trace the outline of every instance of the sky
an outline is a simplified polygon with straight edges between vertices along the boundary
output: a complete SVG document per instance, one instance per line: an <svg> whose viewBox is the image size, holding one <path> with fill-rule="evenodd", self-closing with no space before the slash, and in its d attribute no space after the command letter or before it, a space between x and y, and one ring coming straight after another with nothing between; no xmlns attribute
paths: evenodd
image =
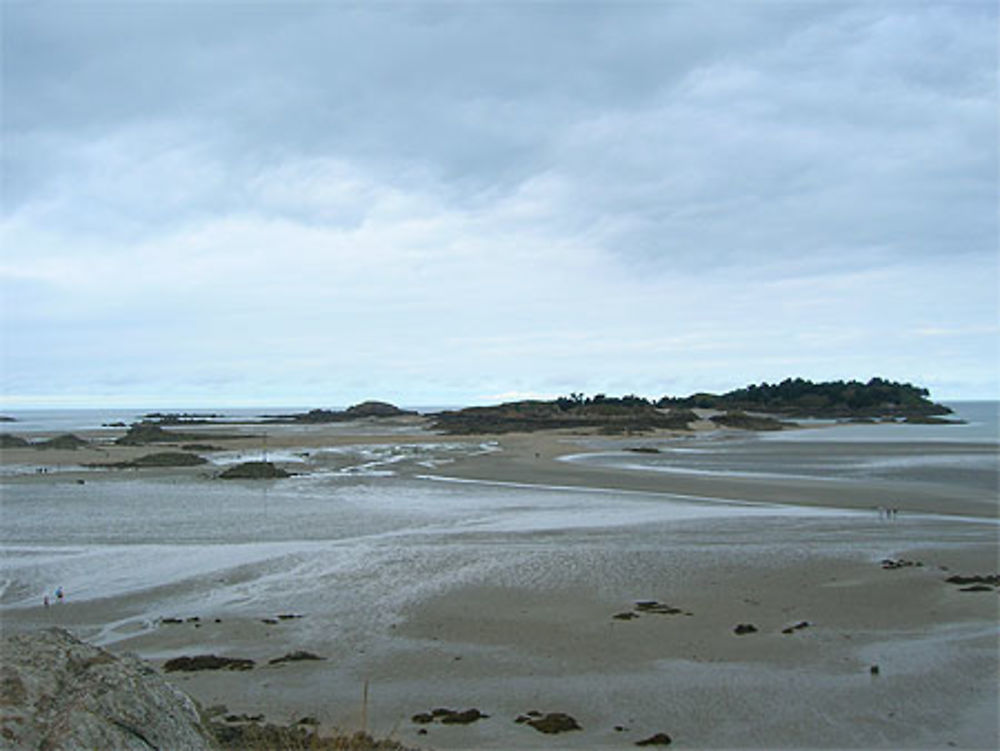
<svg viewBox="0 0 1000 751"><path fill-rule="evenodd" d="M398 2L69 2L2 0L1 406L347 405L370 397L407 405L458 405L570 393L680 395L798 377L820 380L881 377L920 384L942 399L1000 398L997 13L996 2Z"/></svg>

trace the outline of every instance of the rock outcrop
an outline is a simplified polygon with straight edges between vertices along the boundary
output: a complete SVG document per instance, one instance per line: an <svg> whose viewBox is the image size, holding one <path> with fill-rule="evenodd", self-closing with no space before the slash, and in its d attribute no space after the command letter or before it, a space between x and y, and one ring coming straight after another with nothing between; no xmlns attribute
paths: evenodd
<svg viewBox="0 0 1000 751"><path fill-rule="evenodd" d="M7 748L83 749L98 748L108 751L139 749L215 749L215 741L203 726L196 706L190 698L168 684L148 665L133 657L118 657L81 641L60 628L40 632L5 637L0 644L0 704L2 708L0 727L0 746Z"/></svg>
<svg viewBox="0 0 1000 751"><path fill-rule="evenodd" d="M276 466L272 462L258 461L240 463L226 470L218 476L222 479L273 479L286 478L291 476L288 472Z"/></svg>
<svg viewBox="0 0 1000 751"><path fill-rule="evenodd" d="M345 410L313 409L306 413L266 416L265 422L276 423L293 423L318 424L344 422L364 418L380 418L410 416L417 415L417 412L404 410L390 403L370 400L349 407Z"/></svg>
<svg viewBox="0 0 1000 751"><path fill-rule="evenodd" d="M22 438L8 434L0 434L0 449L26 448L30 445L28 441Z"/></svg>
<svg viewBox="0 0 1000 751"><path fill-rule="evenodd" d="M345 413L353 418L376 417L395 417L415 415L418 413L411 411L403 410L392 404L379 401L370 400L352 406L347 408Z"/></svg>

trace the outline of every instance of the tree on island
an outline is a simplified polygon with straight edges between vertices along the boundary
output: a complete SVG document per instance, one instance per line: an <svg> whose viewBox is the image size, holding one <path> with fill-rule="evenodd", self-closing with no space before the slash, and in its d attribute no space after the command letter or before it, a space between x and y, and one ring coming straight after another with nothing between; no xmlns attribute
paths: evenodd
<svg viewBox="0 0 1000 751"><path fill-rule="evenodd" d="M788 378L776 384L754 384L719 395L701 392L687 397L664 397L656 403L661 407L687 407L768 412L797 417L914 417L949 414L950 408L930 401L928 389L905 383L892 382L875 376L866 383L855 380L847 381L842 380L816 383L802 378Z"/></svg>

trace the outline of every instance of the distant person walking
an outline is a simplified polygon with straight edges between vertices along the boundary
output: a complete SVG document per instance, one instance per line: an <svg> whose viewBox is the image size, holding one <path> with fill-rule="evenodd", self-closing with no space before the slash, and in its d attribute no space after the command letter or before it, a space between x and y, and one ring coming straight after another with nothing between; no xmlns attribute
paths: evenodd
<svg viewBox="0 0 1000 751"><path fill-rule="evenodd" d="M57 601L61 603L64 601L64 592L61 586L57 588L56 593Z"/></svg>
<svg viewBox="0 0 1000 751"><path fill-rule="evenodd" d="M43 604L45 609L48 609L50 606L50 601L48 595L46 594L43 598Z"/></svg>

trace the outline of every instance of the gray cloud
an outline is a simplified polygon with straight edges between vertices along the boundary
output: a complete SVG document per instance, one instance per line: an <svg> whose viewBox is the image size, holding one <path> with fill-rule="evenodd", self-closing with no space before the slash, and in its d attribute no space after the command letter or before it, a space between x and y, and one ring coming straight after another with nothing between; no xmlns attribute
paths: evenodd
<svg viewBox="0 0 1000 751"><path fill-rule="evenodd" d="M189 395L211 383L236 383L245 397L281 382L282 361L302 393L333 371L343 384L384 382L386 390L466 398L477 394L582 387L659 390L656 383L730 386L761 377L866 375L845 367L948 384L956 393L989 390L996 384L996 352L984 344L996 333L997 163L996 7L991 3L455 4L84 4L12 3L4 7L4 231L6 393L58 393L67 383L55 374L99 351L99 363L78 366L96 389L129 391L107 373L130 372L135 384L165 370ZM924 369L929 345L952 354L961 375Z"/></svg>

